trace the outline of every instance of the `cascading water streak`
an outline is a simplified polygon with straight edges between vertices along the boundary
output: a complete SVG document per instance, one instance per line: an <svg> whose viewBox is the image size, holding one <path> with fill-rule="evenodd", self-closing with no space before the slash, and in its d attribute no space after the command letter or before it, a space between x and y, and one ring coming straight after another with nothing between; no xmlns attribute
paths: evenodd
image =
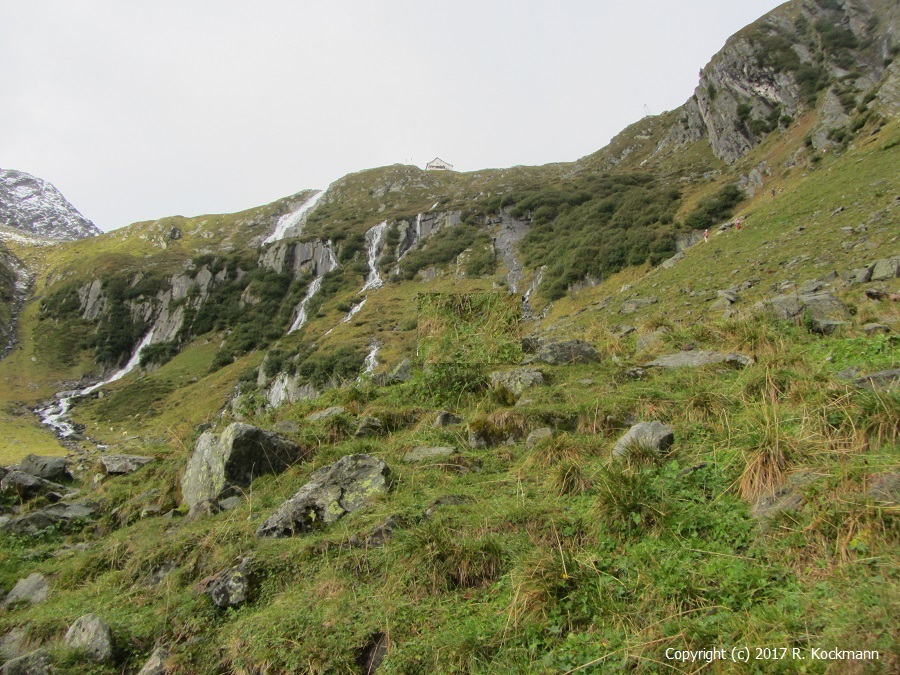
<svg viewBox="0 0 900 675"><path fill-rule="evenodd" d="M270 244L283 239L289 229L305 221L317 205L322 196L325 194L326 190L320 190L293 211L280 217L277 222L275 231L263 241L263 244Z"/></svg>
<svg viewBox="0 0 900 675"><path fill-rule="evenodd" d="M388 222L384 221L367 231L365 236L367 243L367 259L369 270L364 284L359 293L364 293L365 291L380 288L384 283L377 266L378 258L382 249Z"/></svg>
<svg viewBox="0 0 900 675"><path fill-rule="evenodd" d="M135 349L126 365L114 373L108 378L85 388L60 392L56 393L56 402L44 407L35 410L43 424L51 428L61 437L66 438L70 437L76 433L74 426L67 418L73 401L78 398L89 394L106 385L121 379L131 372L139 365L142 350L151 343L156 329L152 329L144 337Z"/></svg>
<svg viewBox="0 0 900 675"><path fill-rule="evenodd" d="M324 275L338 267L338 262L335 255L331 241L329 240L324 243L327 258L321 270L317 270L319 273L310 284L304 297L301 301L297 308L294 321L287 333L291 333L302 327L308 319L308 307L310 302L320 289L322 284Z"/></svg>

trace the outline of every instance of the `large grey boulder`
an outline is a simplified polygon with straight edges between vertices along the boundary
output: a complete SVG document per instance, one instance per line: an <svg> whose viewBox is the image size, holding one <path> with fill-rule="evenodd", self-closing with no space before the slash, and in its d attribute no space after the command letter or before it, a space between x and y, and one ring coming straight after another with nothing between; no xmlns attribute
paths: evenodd
<svg viewBox="0 0 900 675"><path fill-rule="evenodd" d="M108 625L95 614L91 613L77 619L68 630L64 639L65 646L83 652L89 660L99 663L110 661L113 654L113 643L112 634Z"/></svg>
<svg viewBox="0 0 900 675"><path fill-rule="evenodd" d="M300 446L273 433L243 423L235 423L227 427L219 437L209 430L201 435L189 460L182 482L182 494L184 503L191 509L202 502L218 499L227 490L236 486L243 488L249 487L253 479L263 474L281 472L303 459L304 453Z"/></svg>
<svg viewBox="0 0 900 675"><path fill-rule="evenodd" d="M751 365L754 361L752 357L738 353L724 353L712 351L696 350L678 352L661 356L646 364L648 366L667 368L692 367L698 367L716 364L724 364L734 367L741 368Z"/></svg>
<svg viewBox="0 0 900 675"><path fill-rule="evenodd" d="M154 458L143 456L117 454L119 455L105 455L100 458L105 471L109 475L122 475L132 473L154 460Z"/></svg>
<svg viewBox="0 0 900 675"><path fill-rule="evenodd" d="M67 491L65 487L53 482L19 471L14 470L7 473L0 481L0 490L4 495L13 496L22 500L28 500L40 496L44 496L53 493L63 493Z"/></svg>
<svg viewBox="0 0 900 675"><path fill-rule="evenodd" d="M489 375L492 389L499 392L503 392L517 399L527 389L536 386L540 386L544 384L544 378L542 373L538 370L530 368L519 368L512 370L493 372Z"/></svg>
<svg viewBox="0 0 900 675"><path fill-rule="evenodd" d="M309 532L329 525L347 514L368 506L376 495L387 492L390 486L390 469L383 461L366 454L345 456L336 462L313 472L309 482L276 510L256 531L258 537L280 537Z"/></svg>
<svg viewBox="0 0 900 675"><path fill-rule="evenodd" d="M826 292L822 293L804 294L798 295L790 294L778 296L760 304L761 307L777 318L788 320L804 315L808 315L814 319L845 319L849 317L849 313L845 305L832 294Z"/></svg>
<svg viewBox="0 0 900 675"><path fill-rule="evenodd" d="M546 342L541 345L537 354L537 360L553 365L565 365L600 361L600 354L592 345L582 340L570 340L558 342Z"/></svg>
<svg viewBox="0 0 900 675"><path fill-rule="evenodd" d="M49 592L49 585L44 576L38 573L33 573L27 577L18 581L4 599L0 606L6 608L21 603L36 604L46 600Z"/></svg>
<svg viewBox="0 0 900 675"><path fill-rule="evenodd" d="M30 454L19 462L18 466L18 470L36 477L57 482L68 478L67 461L65 457L49 456L39 456Z"/></svg>
<svg viewBox="0 0 900 675"><path fill-rule="evenodd" d="M634 446L638 445L649 450L654 451L661 455L674 443L674 433L670 427L658 421L650 422L641 422L632 426L627 433L618 440L613 449L612 455L616 458L627 458Z"/></svg>
<svg viewBox="0 0 900 675"><path fill-rule="evenodd" d="M2 525L3 530L12 534L23 535L35 534L52 526L62 531L70 530L77 524L88 520L93 514L95 510L93 505L86 503L68 503L60 502L44 508L35 510L14 518Z"/></svg>
<svg viewBox="0 0 900 675"><path fill-rule="evenodd" d="M24 627L18 626L12 628L0 637L0 662L15 659L26 654L30 649L28 646L28 632Z"/></svg>
<svg viewBox="0 0 900 675"><path fill-rule="evenodd" d="M900 255L892 258L877 261L872 267L871 277L871 281L885 281L900 276Z"/></svg>
<svg viewBox="0 0 900 675"><path fill-rule="evenodd" d="M39 649L22 656L11 660L5 663L0 669L0 675L49 675L53 672L51 656L45 649Z"/></svg>

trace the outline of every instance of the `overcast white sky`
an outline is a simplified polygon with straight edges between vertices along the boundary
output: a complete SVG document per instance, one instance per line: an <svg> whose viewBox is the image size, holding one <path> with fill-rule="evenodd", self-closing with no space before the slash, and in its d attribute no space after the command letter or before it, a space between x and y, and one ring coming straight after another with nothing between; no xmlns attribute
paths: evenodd
<svg viewBox="0 0 900 675"><path fill-rule="evenodd" d="M269 202L305 188L322 188L345 173L400 162L421 165L438 155L463 170L574 160L606 145L612 136L644 115L678 107L693 93L698 73L731 34L782 3L772 0L498 1L306 0L155 0L148 2L113 0L0 0L0 63L4 64L0 99L0 168L23 170L53 182L80 211L104 230L162 216L230 212Z"/></svg>

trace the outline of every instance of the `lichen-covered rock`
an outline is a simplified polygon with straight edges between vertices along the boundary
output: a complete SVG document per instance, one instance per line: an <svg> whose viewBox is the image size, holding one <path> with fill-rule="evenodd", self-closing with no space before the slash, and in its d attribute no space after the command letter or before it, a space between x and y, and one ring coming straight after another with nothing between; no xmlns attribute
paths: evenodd
<svg viewBox="0 0 900 675"><path fill-rule="evenodd" d="M544 375L538 370L530 368L518 368L512 370L493 372L489 375L491 386L494 391L505 393L515 399L521 396L526 389L536 386L540 386L544 384Z"/></svg>
<svg viewBox="0 0 900 675"><path fill-rule="evenodd" d="M204 432L198 439L182 480L183 501L191 509L205 501L217 500L227 489L237 486L243 488L249 487L252 480L265 473L279 473L303 459L304 453L300 446L273 433L242 423L229 425L219 437L210 431Z"/></svg>
<svg viewBox="0 0 900 675"><path fill-rule="evenodd" d="M69 477L67 466L67 461L65 457L47 456L39 456L30 454L19 462L18 466L18 470L33 476L47 480L58 482Z"/></svg>
<svg viewBox="0 0 900 675"><path fill-rule="evenodd" d="M849 313L845 305L832 294L827 293L818 293L797 295L791 294L778 296L760 304L760 307L777 318L787 320L806 315L814 319L844 319L849 318Z"/></svg>
<svg viewBox="0 0 900 675"><path fill-rule="evenodd" d="M108 625L95 614L91 613L81 617L75 621L69 629L64 639L64 644L68 647L83 652L89 660L99 663L110 661L113 654L113 643L112 634Z"/></svg>
<svg viewBox="0 0 900 675"><path fill-rule="evenodd" d="M49 585L44 576L38 573L32 573L27 577L18 581L4 599L0 606L4 607L9 607L21 603L36 604L46 600L49 592Z"/></svg>
<svg viewBox="0 0 900 675"><path fill-rule="evenodd" d="M544 427L533 430L526 439L526 448L531 449L541 442L547 439L552 438L554 434L553 430L548 427Z"/></svg>
<svg viewBox="0 0 900 675"><path fill-rule="evenodd" d="M387 492L390 487L390 468L381 460L366 454L346 456L334 463L314 472L307 483L294 495L280 506L256 531L258 537L280 537L309 532L327 526L349 513L368 506L376 495Z"/></svg>
<svg viewBox="0 0 900 675"><path fill-rule="evenodd" d="M53 672L51 655L44 649L39 649L25 655L6 662L0 669L0 675L49 675Z"/></svg>
<svg viewBox="0 0 900 675"><path fill-rule="evenodd" d="M892 258L877 261L871 268L871 281L885 281L900 276L900 255Z"/></svg>
<svg viewBox="0 0 900 675"><path fill-rule="evenodd" d="M105 471L109 475L122 475L132 473L136 471L146 464L155 460L151 457L130 455L105 455L100 458Z"/></svg>
<svg viewBox="0 0 900 675"><path fill-rule="evenodd" d="M453 413L446 411L440 411L438 414L434 422L433 427L438 428L460 424L464 420Z"/></svg>
<svg viewBox="0 0 900 675"><path fill-rule="evenodd" d="M594 347L582 340L570 340L558 342L547 342L542 344L537 353L537 360L553 365L564 365L600 361L600 355Z"/></svg>
<svg viewBox="0 0 900 675"><path fill-rule="evenodd" d="M250 599L254 581L249 558L244 558L241 563L222 572L219 576L210 586L207 592L214 605L220 608L235 607L242 605Z"/></svg>
<svg viewBox="0 0 900 675"><path fill-rule="evenodd" d="M662 456L674 441L674 432L670 427L658 421L636 423L632 426L627 433L618 440L613 449L612 455L616 458L626 458L635 444L642 447L656 452Z"/></svg>

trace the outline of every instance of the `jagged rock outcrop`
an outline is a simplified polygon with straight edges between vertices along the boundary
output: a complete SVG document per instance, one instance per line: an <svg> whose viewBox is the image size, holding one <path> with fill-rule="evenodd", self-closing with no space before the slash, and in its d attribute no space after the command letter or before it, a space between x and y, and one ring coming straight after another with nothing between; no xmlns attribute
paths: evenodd
<svg viewBox="0 0 900 675"><path fill-rule="evenodd" d="M280 241L264 250L259 256L259 266L265 269L269 269L281 274L289 273L296 279L306 273L311 273L318 276L328 273L338 266L336 255L330 241L324 241L320 239L315 239L307 242L289 241Z"/></svg>
<svg viewBox="0 0 900 675"><path fill-rule="evenodd" d="M368 506L376 495L388 491L390 484L390 468L381 460L366 454L345 456L333 464L323 467L312 474L309 482L276 510L256 531L257 537L281 537L308 532L327 526L347 514Z"/></svg>
<svg viewBox="0 0 900 675"><path fill-rule="evenodd" d="M897 65L891 59L900 21L896 3L868 0L861 2L818 3L811 0L785 4L730 38L720 52L701 70L699 83L691 99L675 113L675 122L657 148L657 154L674 145L685 145L706 138L716 156L730 165L758 145L769 132L788 126L804 112L813 108L820 93L824 91L810 139L813 148L822 149L838 142L834 133L847 125L850 110L866 97L865 106L881 106L893 115L900 104Z"/></svg>
<svg viewBox="0 0 900 675"><path fill-rule="evenodd" d="M5 225L27 233L59 241L74 240L101 234L100 230L75 209L51 183L21 171L0 168L0 225Z"/></svg>
<svg viewBox="0 0 900 675"><path fill-rule="evenodd" d="M182 494L184 503L192 510L203 502L218 500L233 488L248 488L254 478L267 473L279 473L303 459L304 453L300 446L277 435L246 424L236 423L230 425L219 435L207 430L198 439L182 479Z"/></svg>

